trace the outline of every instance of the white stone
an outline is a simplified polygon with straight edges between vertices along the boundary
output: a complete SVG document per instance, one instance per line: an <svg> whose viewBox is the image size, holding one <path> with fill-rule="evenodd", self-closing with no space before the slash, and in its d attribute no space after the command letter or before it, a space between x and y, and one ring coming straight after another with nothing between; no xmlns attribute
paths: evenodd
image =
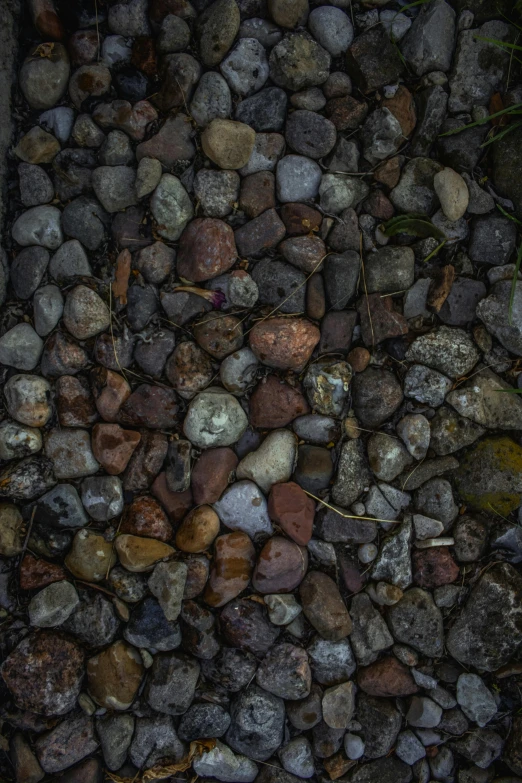
<svg viewBox="0 0 522 783"><path fill-rule="evenodd" d="M284 429L280 429L269 433L259 448L245 456L237 466L236 473L238 479L251 479L267 494L274 483L289 481L296 463L297 451L297 439L293 432Z"/></svg>
<svg viewBox="0 0 522 783"><path fill-rule="evenodd" d="M469 192L466 183L460 174L450 168L446 167L435 175L434 180L434 188L439 198L442 210L447 219L453 222L459 220L465 213L469 203Z"/></svg>

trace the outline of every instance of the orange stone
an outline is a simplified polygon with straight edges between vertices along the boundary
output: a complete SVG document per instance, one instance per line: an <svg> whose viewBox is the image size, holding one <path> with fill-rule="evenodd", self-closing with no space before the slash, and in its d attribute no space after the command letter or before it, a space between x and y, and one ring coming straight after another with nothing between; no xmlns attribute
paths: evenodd
<svg viewBox="0 0 522 783"><path fill-rule="evenodd" d="M299 545L304 546L309 542L312 536L312 531L315 512L315 503L296 482L273 484L270 494L268 504L268 512L271 519L279 524L283 531Z"/></svg>
<svg viewBox="0 0 522 783"><path fill-rule="evenodd" d="M150 571L157 562L174 554L175 552L174 548L156 539L139 537L127 534L121 534L115 540L115 546L121 565L129 571L138 573L143 572Z"/></svg>
<svg viewBox="0 0 522 783"><path fill-rule="evenodd" d="M383 100L382 104L383 108L387 108L395 117L399 123L401 127L403 135L407 138L413 131L416 124L416 112L414 99L412 94L404 85L400 85L397 91L393 97Z"/></svg>
<svg viewBox="0 0 522 783"><path fill-rule="evenodd" d="M320 332L318 328L305 318L291 318L275 317L275 318L259 321L252 328L249 335L250 347L258 359L265 365L279 369L291 369L299 372L304 368L320 338Z"/></svg>
<svg viewBox="0 0 522 783"><path fill-rule="evenodd" d="M281 381L274 375L270 375L260 381L252 393L249 401L250 415L250 422L253 427L274 429L284 427L299 416L309 413L310 409L307 401L299 389Z"/></svg>
<svg viewBox="0 0 522 783"><path fill-rule="evenodd" d="M48 562L37 558L30 554L26 554L23 559L20 566L20 587L24 590L30 590L40 588L55 582L66 579L65 571L57 564Z"/></svg>
<svg viewBox="0 0 522 783"><path fill-rule="evenodd" d="M195 554L204 552L210 547L219 532L220 526L220 521L216 512L209 505L202 505L192 510L185 518L182 522L176 534L176 546L182 551Z"/></svg>
<svg viewBox="0 0 522 783"><path fill-rule="evenodd" d="M105 423L95 425L92 432L92 450L96 458L109 475L118 475L124 471L133 453L141 439L140 433L130 430L125 430L117 424Z"/></svg>
<svg viewBox="0 0 522 783"><path fill-rule="evenodd" d="M212 607L221 607L236 597L246 588L249 583L255 561L255 551L250 537L243 532L237 531L220 537L216 539L214 559L208 583L204 595L205 602Z"/></svg>
<svg viewBox="0 0 522 783"><path fill-rule="evenodd" d="M145 536L163 541L167 541L172 537L173 531L170 523L165 512L159 503L153 498L149 496L142 496L137 498L126 508L123 520L120 529L122 533L127 533L138 536Z"/></svg>

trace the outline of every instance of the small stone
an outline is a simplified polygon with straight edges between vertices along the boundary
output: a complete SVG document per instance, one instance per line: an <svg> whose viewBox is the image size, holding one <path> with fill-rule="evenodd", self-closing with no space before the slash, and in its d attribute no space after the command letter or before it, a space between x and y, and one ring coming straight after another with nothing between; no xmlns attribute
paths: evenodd
<svg viewBox="0 0 522 783"><path fill-rule="evenodd" d="M155 566L152 576L148 579L148 585L151 592L157 599L168 621L173 622L178 619L181 609L181 602L183 597L187 573L187 567L185 563L179 562L171 562L167 563L160 563Z"/></svg>
<svg viewBox="0 0 522 783"><path fill-rule="evenodd" d="M143 668L138 651L134 648L120 640L87 661L87 678L89 691L97 704L108 709L124 710L129 708L137 693L143 674Z"/></svg>
<svg viewBox="0 0 522 783"><path fill-rule="evenodd" d="M109 222L109 217L97 200L88 196L80 196L66 205L62 217L63 229L68 236L76 238L89 250L96 250L106 238L106 229Z"/></svg>
<svg viewBox="0 0 522 783"><path fill-rule="evenodd" d="M321 179L321 170L317 163L309 158L297 155L285 155L277 165L277 194L280 201L285 202L303 201L315 198L318 192Z"/></svg>
<svg viewBox="0 0 522 783"><path fill-rule="evenodd" d="M52 163L55 158L60 151L60 145L56 138L39 127L35 126L28 131L21 139L13 151L18 158L28 164L41 164Z"/></svg>
<svg viewBox="0 0 522 783"><path fill-rule="evenodd" d="M162 175L161 162L153 158L143 157L139 162L134 185L137 199L140 200L154 191L159 183Z"/></svg>
<svg viewBox="0 0 522 783"><path fill-rule="evenodd" d="M357 681L360 688L366 693L372 696L383 697L402 697L409 696L417 692L418 688L408 668L394 657L390 656L379 660L369 666L359 669Z"/></svg>
<svg viewBox="0 0 522 783"><path fill-rule="evenodd" d="M181 635L179 624L168 622L158 602L149 596L134 608L129 621L124 631L124 637L128 642L136 647L153 649L162 652L169 651L178 647L181 643ZM142 593L146 592L146 583L140 583ZM130 575L127 571L127 580ZM136 584L134 591L138 589Z"/></svg>
<svg viewBox="0 0 522 783"><path fill-rule="evenodd" d="M300 595L304 614L316 630L326 639L333 641L337 641L348 635L352 629L352 623L350 617L334 581L324 573L313 571L306 576L300 588Z"/></svg>
<svg viewBox="0 0 522 783"><path fill-rule="evenodd" d="M225 79L218 73L209 71L204 73L201 78L196 89L190 106L190 110L192 115L200 127L207 127L213 119L223 119L230 116L232 108L232 101L229 87Z"/></svg>
<svg viewBox="0 0 522 783"><path fill-rule="evenodd" d="M33 207L22 213L13 224L12 231L13 239L21 246L37 245L52 250L56 249L63 243L63 237L61 225L61 215L60 210L53 206L46 205Z"/></svg>
<svg viewBox="0 0 522 783"><path fill-rule="evenodd" d="M270 66L270 77L277 85L293 92L322 84L329 75L330 61L330 54L310 36L306 33L294 33L288 35L272 49L269 60Z"/></svg>
<svg viewBox="0 0 522 783"><path fill-rule="evenodd" d="M314 37L333 57L337 57L347 51L352 42L354 34L353 27L347 14L339 8L324 6L313 10L310 15L308 25Z"/></svg>
<svg viewBox="0 0 522 783"><path fill-rule="evenodd" d="M20 71L20 86L26 100L33 109L48 109L54 106L62 97L66 89L70 71L69 59L66 48L60 43L46 43L38 45L25 60Z"/></svg>
<svg viewBox="0 0 522 783"><path fill-rule="evenodd" d="M254 147L255 133L253 129L243 123L224 119L214 119L207 127L201 137L203 150L208 157L221 168L228 169L239 169L247 164Z"/></svg>
<svg viewBox="0 0 522 783"><path fill-rule="evenodd" d="M292 473L296 459L296 440L295 435L287 430L280 429L269 433L258 449L246 455L237 466L236 474L238 479L249 479L255 482L265 493L269 492L273 484L288 481Z"/></svg>
<svg viewBox="0 0 522 783"><path fill-rule="evenodd" d="M469 719L477 723L480 727L484 727L494 716L497 712L497 705L493 696L484 683L481 678L474 674L461 674L458 679L457 684L457 700L463 711Z"/></svg>
<svg viewBox="0 0 522 783"><path fill-rule="evenodd" d="M200 553L208 550L219 532L219 518L215 511L208 506L202 505L194 509L185 517L177 531L176 536L176 546L184 552L196 553Z"/></svg>
<svg viewBox="0 0 522 783"><path fill-rule="evenodd" d="M125 761L134 730L134 717L130 714L120 714L119 713L98 717L96 723L97 733L99 737L105 763L110 771L118 771Z"/></svg>
<svg viewBox="0 0 522 783"><path fill-rule="evenodd" d="M323 718L326 724L332 728L341 729L346 729L351 721L355 707L355 687L353 682L346 682L327 689L323 695L322 704L322 708Z"/></svg>
<svg viewBox="0 0 522 783"><path fill-rule="evenodd" d="M239 175L233 171L221 171L202 169L197 174L194 181L194 192L199 201L205 216L215 218L223 218L232 212L233 206L239 196Z"/></svg>
<svg viewBox="0 0 522 783"><path fill-rule="evenodd" d="M293 595L281 594L273 594L271 595L266 595L264 600L265 604L268 608L268 613L270 621L274 624L280 626L285 626L289 624L303 611Z"/></svg>
<svg viewBox="0 0 522 783"><path fill-rule="evenodd" d="M155 539L144 538L126 534L122 534L115 540L115 548L121 563L123 567L132 572L140 572L152 570L155 563L173 554L175 550L170 546L162 542Z"/></svg>
<svg viewBox="0 0 522 783"><path fill-rule="evenodd" d="M258 359L269 366L282 369L290 369L301 370L308 360L313 349L319 340L319 332L317 328L305 319L299 318L292 319L274 318L255 325L250 333L250 346Z"/></svg>
<svg viewBox="0 0 522 783"><path fill-rule="evenodd" d="M183 425L185 435L193 444L201 448L207 448L213 446L227 446L235 442L240 438L247 426L247 418L236 399L231 395L218 388L210 388L195 397L191 403Z"/></svg>
<svg viewBox="0 0 522 783"><path fill-rule="evenodd" d="M79 603L77 591L71 583L64 580L56 582L47 586L33 597L28 608L30 625L40 627L51 627L61 625L74 611Z"/></svg>
<svg viewBox="0 0 522 783"><path fill-rule="evenodd" d="M434 188L439 198L443 212L447 219L451 221L457 221L465 214L469 201L469 194L467 186L461 175L450 168L445 168L434 176Z"/></svg>
<svg viewBox="0 0 522 783"><path fill-rule="evenodd" d="M350 208L355 206L369 195L369 190L367 185L361 179L344 174L326 173L322 177L319 189L320 201L320 205L323 210L332 214L337 215Z"/></svg>
<svg viewBox="0 0 522 783"><path fill-rule="evenodd" d="M274 646L264 658L256 672L256 681L261 688L268 692L285 699L297 699L304 698L309 695L311 686L311 674L306 651L291 644L283 643Z"/></svg>
<svg viewBox="0 0 522 783"><path fill-rule="evenodd" d="M357 760L363 756L365 747L363 740L355 734L347 733L344 738L344 747L347 757L352 760Z"/></svg>
<svg viewBox="0 0 522 783"><path fill-rule="evenodd" d="M416 339L408 350L406 357L408 361L418 362L429 366L452 378L464 376L469 374L478 360L479 356L477 349L466 333L461 329L443 326Z"/></svg>
<svg viewBox="0 0 522 783"><path fill-rule="evenodd" d="M347 54L348 72L357 86L359 86L363 93L369 93L384 86L398 81L403 69L403 65L395 48L391 43L384 27L372 25L370 29L361 34L350 47Z"/></svg>
<svg viewBox="0 0 522 783"><path fill-rule="evenodd" d="M234 263L237 257L237 251L232 230L225 222L214 218L199 218L192 221L181 237L177 263L178 274L194 282L199 282L213 278L227 271Z"/></svg>
<svg viewBox="0 0 522 783"><path fill-rule="evenodd" d="M42 446L42 437L38 429L23 426L13 421L5 420L0 425L0 459L7 460L28 456L41 450Z"/></svg>
<svg viewBox="0 0 522 783"><path fill-rule="evenodd" d="M407 730L400 733L397 739L396 754L400 760L407 764L412 765L426 757L426 752L424 746L412 731Z"/></svg>
<svg viewBox="0 0 522 783"><path fill-rule="evenodd" d="M442 715L442 708L432 700L427 697L423 697L413 696L406 718L409 724L415 727L424 728L433 728L439 725Z"/></svg>
<svg viewBox="0 0 522 783"><path fill-rule="evenodd" d="M176 394L173 390L160 386L142 384L136 388L123 404L119 412L119 423L137 427L142 426L151 429L167 429L173 427L177 419L178 407Z"/></svg>
<svg viewBox="0 0 522 783"><path fill-rule="evenodd" d="M388 622L395 639L403 644L407 644L427 656L436 657L440 655L443 647L443 637L442 616L439 609L435 605L430 594L419 588L413 588L405 592L400 602L388 608Z"/></svg>
<svg viewBox="0 0 522 783"><path fill-rule="evenodd" d="M232 723L226 735L227 742L234 750L256 760L264 761L270 758L282 742L285 710L283 701L279 698L252 684L234 700L231 707L231 713Z"/></svg>
<svg viewBox="0 0 522 783"><path fill-rule="evenodd" d="M112 545L101 535L89 530L80 530L75 535L71 549L65 559L66 566L76 578L91 582L98 582L104 580L111 566L115 564L116 558L112 550Z"/></svg>
<svg viewBox="0 0 522 783"><path fill-rule="evenodd" d="M68 107L60 106L43 112L39 118L39 123L50 132L52 132L61 143L66 143L70 137L71 132L74 120L74 110Z"/></svg>
<svg viewBox="0 0 522 783"><path fill-rule="evenodd" d="M262 593L283 592L289 592L299 585L304 576L308 562L307 550L279 536L275 536L268 541L260 552L256 567L252 579L252 583L255 589Z"/></svg>
<svg viewBox="0 0 522 783"><path fill-rule="evenodd" d="M363 444L358 440L350 440L343 444L338 464L337 477L332 490L332 498L334 502L346 508L356 501L370 483L370 475L366 463Z"/></svg>
<svg viewBox="0 0 522 783"><path fill-rule="evenodd" d="M186 225L193 215L193 207L190 199L180 180L172 174L163 174L163 175L151 198L151 210L158 227L158 234L168 240L178 240Z"/></svg>
<svg viewBox="0 0 522 783"><path fill-rule="evenodd" d="M414 399L418 402L427 404L433 407L437 407L443 404L447 391L450 391L452 383L450 379L433 369L420 365L413 365L407 372L404 381L404 393L406 397Z"/></svg>
<svg viewBox="0 0 522 783"><path fill-rule="evenodd" d="M413 557L413 574L414 582L421 587L429 589L433 589L453 582L459 577L460 573L457 565L446 547L439 546L433 549L427 549L414 552Z"/></svg>
<svg viewBox="0 0 522 783"><path fill-rule="evenodd" d="M43 631L25 637L7 657L2 666L2 677L16 704L19 709L32 711L47 716L63 715L73 709L80 691L84 673L83 654L79 646L73 641L49 631Z"/></svg>
<svg viewBox="0 0 522 783"><path fill-rule="evenodd" d="M253 481L237 481L225 490L222 496L214 505L215 510L224 525L234 530L240 530L246 533L253 539L270 535L273 531L268 514L266 500Z"/></svg>

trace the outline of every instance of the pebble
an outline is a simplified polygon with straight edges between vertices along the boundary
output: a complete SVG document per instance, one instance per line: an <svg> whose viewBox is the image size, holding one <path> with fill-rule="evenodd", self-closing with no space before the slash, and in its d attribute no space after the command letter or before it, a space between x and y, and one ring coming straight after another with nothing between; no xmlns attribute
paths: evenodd
<svg viewBox="0 0 522 783"><path fill-rule="evenodd" d="M308 24L309 28L317 42L329 52L332 57L338 57L347 51L353 41L354 33L352 24L347 14L339 8L328 6L324 6L315 9L310 13Z"/></svg>
<svg viewBox="0 0 522 783"><path fill-rule="evenodd" d="M155 539L144 538L127 534L122 534L115 540L115 548L121 563L123 567L130 571L139 573L151 570L155 563L173 554L175 550L169 545Z"/></svg>
<svg viewBox="0 0 522 783"><path fill-rule="evenodd" d="M313 500L294 482L273 484L270 494L268 508L269 515L296 543L305 547L311 539L315 508Z"/></svg>
<svg viewBox="0 0 522 783"><path fill-rule="evenodd" d="M285 770L290 773L304 779L312 777L314 774L313 756L310 744L306 738L302 737L296 737L286 744L279 752L279 758Z"/></svg>
<svg viewBox="0 0 522 783"><path fill-rule="evenodd" d="M219 446L227 446L237 441L245 430L248 422L245 414L236 399L231 395L216 387L212 387L197 395L191 403L184 421L183 430L187 438L197 447L204 448Z"/></svg>
<svg viewBox="0 0 522 783"><path fill-rule="evenodd" d="M38 429L23 426L13 421L5 420L0 425L0 459L7 460L28 456L41 450L42 446L42 437Z"/></svg>
<svg viewBox="0 0 522 783"><path fill-rule="evenodd" d="M179 562L169 562L156 565L152 574L148 581L149 588L152 593L157 599L168 621L172 622L176 621L181 611L181 602L183 597L187 574L187 567L185 563Z"/></svg>
<svg viewBox="0 0 522 783"><path fill-rule="evenodd" d="M328 726L335 729L343 729L347 728L352 718L355 708L355 686L353 682L347 682L329 688L325 690L322 701L322 707L323 719Z"/></svg>
<svg viewBox="0 0 522 783"><path fill-rule="evenodd" d="M304 698L309 695L311 686L311 674L306 651L299 647L286 643L282 643L274 646L265 657L256 672L256 681L261 688L268 692L285 699L297 699Z"/></svg>
<svg viewBox="0 0 522 783"><path fill-rule="evenodd" d="M269 59L271 79L279 86L293 92L322 84L329 76L330 55L324 48L314 41L312 37L305 33L294 33L288 35L272 49Z"/></svg>
<svg viewBox="0 0 522 783"><path fill-rule="evenodd" d="M214 503L214 508L223 524L233 530L240 530L246 533L255 540L272 534L273 530L268 513L266 499L253 481L237 481L227 488L219 500Z"/></svg>
<svg viewBox="0 0 522 783"><path fill-rule="evenodd" d="M21 322L8 331L4 333L0 339L0 361L4 364L20 370L33 370L37 365L40 359L43 349L43 342L39 336L29 324Z"/></svg>
<svg viewBox="0 0 522 783"><path fill-rule="evenodd" d="M109 216L97 200L88 196L80 196L67 204L62 215L62 223L64 231L67 235L80 241L88 250L95 251L104 241L106 237L106 227L109 221Z"/></svg>
<svg viewBox="0 0 522 783"><path fill-rule="evenodd" d="M360 758L364 755L365 746L362 738L357 735L348 732L345 734L344 741L344 749L349 760L356 760Z"/></svg>
<svg viewBox="0 0 522 783"><path fill-rule="evenodd" d="M112 545L101 535L87 529L78 531L73 540L72 546L65 560L66 566L76 578L91 582L98 582L104 579L111 566L115 564L116 558L112 550Z"/></svg>
<svg viewBox="0 0 522 783"><path fill-rule="evenodd" d="M216 739L215 745L211 750L203 752L201 756L194 760L193 767L196 774L204 777L209 776L225 782L232 783L239 781L243 783L251 783L257 775L258 767L251 759L241 754L234 754L230 748Z"/></svg>
<svg viewBox="0 0 522 783"><path fill-rule="evenodd" d="M237 752L242 753L257 761L266 761L280 745L283 735L284 713L284 702L278 697L269 693L255 685L251 685L248 689L244 690L233 702L231 706L231 725L226 735L227 743Z"/></svg>
<svg viewBox="0 0 522 783"><path fill-rule="evenodd" d="M203 151L215 164L224 169L240 169L247 164L254 148L255 132L252 128L242 122L238 122L226 119L215 118L211 121L201 136L201 140Z"/></svg>
<svg viewBox="0 0 522 783"><path fill-rule="evenodd" d="M28 608L30 624L37 627L51 627L61 625L74 611L79 603L79 598L76 590L71 583L64 580L50 584L32 598Z"/></svg>
<svg viewBox="0 0 522 783"><path fill-rule="evenodd" d="M178 240L186 225L193 215L192 204L188 195L180 180L172 174L163 174L160 181L151 198L151 211L158 225L158 234L168 240Z"/></svg>
<svg viewBox="0 0 522 783"><path fill-rule="evenodd" d="M465 213L469 203L469 194L467 186L462 176L450 168L445 168L436 174L433 182L435 191L439 198L445 217L450 221L458 221Z"/></svg>
<svg viewBox="0 0 522 783"><path fill-rule="evenodd" d="M254 38L240 38L239 42L220 64L220 70L233 92L241 96L245 97L259 91L266 81L269 74L269 68L265 50L262 44Z"/></svg>
<svg viewBox="0 0 522 783"><path fill-rule="evenodd" d="M137 693L143 674L143 668L138 651L123 641L120 640L87 661L87 679L89 692L97 704L108 709L124 710L129 708Z"/></svg>
<svg viewBox="0 0 522 783"><path fill-rule="evenodd" d="M61 215L60 210L53 206L46 205L33 207L23 213L13 224L12 233L13 239L21 246L37 245L54 251L63 243L63 237L61 225Z"/></svg>
<svg viewBox="0 0 522 783"><path fill-rule="evenodd" d="M308 563L308 557L307 550L282 537L274 536L265 545L259 555L252 579L253 587L261 593L284 592L290 592L300 584L305 574Z"/></svg>
<svg viewBox="0 0 522 783"><path fill-rule="evenodd" d="M456 694L458 703L467 717L482 727L488 724L497 712L497 705L493 696L480 677L475 674L462 674L458 677Z"/></svg>
<svg viewBox="0 0 522 783"><path fill-rule="evenodd" d="M19 77L20 87L27 101L32 109L49 109L59 102L67 88L70 71L70 63L66 48L60 43L38 45L25 60L21 68Z"/></svg>
<svg viewBox="0 0 522 783"><path fill-rule="evenodd" d="M322 572L312 571L305 578L300 588L300 596L304 613L307 619L323 638L333 641L338 641L348 635L352 629L352 623L345 605L335 584L332 579Z"/></svg>
<svg viewBox="0 0 522 783"><path fill-rule="evenodd" d="M256 483L264 493L268 493L273 484L288 481L293 471L296 460L296 440L295 435L287 430L280 429L270 432L257 450L251 452L244 457L237 466L236 475L238 479L248 479Z"/></svg>

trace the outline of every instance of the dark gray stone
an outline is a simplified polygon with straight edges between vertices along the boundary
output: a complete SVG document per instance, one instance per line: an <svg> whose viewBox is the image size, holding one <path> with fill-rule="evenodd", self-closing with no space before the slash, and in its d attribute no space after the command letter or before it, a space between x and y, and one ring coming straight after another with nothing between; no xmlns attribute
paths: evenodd
<svg viewBox="0 0 522 783"><path fill-rule="evenodd" d="M412 588L406 592L401 600L393 606L389 607L387 617L389 626L395 639L399 642L409 645L423 654L430 657L439 657L443 651L443 622L441 613L434 603L430 594L419 588Z"/></svg>
<svg viewBox="0 0 522 783"><path fill-rule="evenodd" d="M400 730L402 721L401 715L390 700L371 696L360 692L358 696L356 718L362 727L362 733L365 743L365 756L370 759L380 758L387 755L393 746Z"/></svg>
<svg viewBox="0 0 522 783"><path fill-rule="evenodd" d="M40 284L48 265L50 256L48 250L42 247L34 245L23 249L17 255L11 264L10 275L11 282L16 296L22 299L29 299L34 293Z"/></svg>
<svg viewBox="0 0 522 783"><path fill-rule="evenodd" d="M361 267L361 261L359 253L353 250L347 250L340 254L329 254L325 260L323 274L325 289L332 310L344 310L351 299L355 296Z"/></svg>
<svg viewBox="0 0 522 783"><path fill-rule="evenodd" d="M252 277L259 289L259 303L273 308L277 307L279 312L286 313L304 312L305 308L306 284L306 275L295 267L278 259L265 258L256 263L252 271Z"/></svg>
<svg viewBox="0 0 522 783"><path fill-rule="evenodd" d="M242 753L257 761L267 761L282 743L285 714L284 701L272 694L265 691L257 686L252 685L235 699L231 707L231 715L232 723L226 735L226 742L237 752Z"/></svg>
<svg viewBox="0 0 522 783"><path fill-rule="evenodd" d="M242 101L238 106L235 113L235 119L252 127L256 132L277 131L282 130L286 118L287 98L286 93L278 87L269 87L261 90L253 96Z"/></svg>
<svg viewBox="0 0 522 783"><path fill-rule="evenodd" d="M488 215L479 216L473 219L468 253L471 260L478 264L504 265L508 263L515 249L517 232L515 223L511 220L498 213L493 213Z"/></svg>
<svg viewBox="0 0 522 783"><path fill-rule="evenodd" d="M148 597L132 611L130 619L124 631L124 636L127 641L137 647L142 647L162 651L168 651L177 648L181 643L181 634L178 622L171 622L167 620L158 602L154 598Z"/></svg>
<svg viewBox="0 0 522 783"><path fill-rule="evenodd" d="M145 697L149 705L156 711L170 715L179 715L185 713L193 701L196 686L200 671L199 663L193 658L181 653L172 653L170 654L156 655L146 684Z"/></svg>

